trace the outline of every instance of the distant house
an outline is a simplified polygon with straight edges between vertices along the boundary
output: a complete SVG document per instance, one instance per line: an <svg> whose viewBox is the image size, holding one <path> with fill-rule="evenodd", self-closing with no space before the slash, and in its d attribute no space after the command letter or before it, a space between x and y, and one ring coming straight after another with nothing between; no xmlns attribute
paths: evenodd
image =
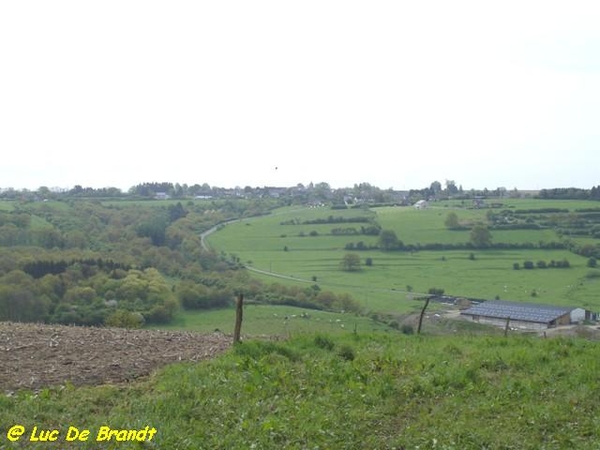
<svg viewBox="0 0 600 450"><path fill-rule="evenodd" d="M170 197L167 193L163 192L157 192L154 198L160 200L165 200L170 198Z"/></svg>
<svg viewBox="0 0 600 450"><path fill-rule="evenodd" d="M419 200L413 205L415 209L424 209L428 207L428 202L425 200Z"/></svg>
<svg viewBox="0 0 600 450"><path fill-rule="evenodd" d="M506 319L510 319L510 326L514 328L529 330L542 330L562 325L567 325L582 322L586 320L596 320L596 315L582 308L564 307L540 304L524 303L496 300L494 301L485 301L461 312L461 315L468 316L474 321L479 323L500 326L506 326Z"/></svg>

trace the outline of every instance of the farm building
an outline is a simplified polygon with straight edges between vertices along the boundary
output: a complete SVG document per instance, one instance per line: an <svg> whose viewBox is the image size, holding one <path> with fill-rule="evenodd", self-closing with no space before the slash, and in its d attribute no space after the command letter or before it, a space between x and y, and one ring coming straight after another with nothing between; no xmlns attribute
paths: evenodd
<svg viewBox="0 0 600 450"><path fill-rule="evenodd" d="M413 205L415 209L426 209L428 206L428 202L425 200L419 200Z"/></svg>
<svg viewBox="0 0 600 450"><path fill-rule="evenodd" d="M529 330L541 330L558 326L582 322L585 320L596 320L595 314L582 308L562 307L549 305L514 302L497 300L483 302L461 312L462 315L471 317L472 320L483 324L488 324L500 326L506 326L506 319L510 319L510 327Z"/></svg>

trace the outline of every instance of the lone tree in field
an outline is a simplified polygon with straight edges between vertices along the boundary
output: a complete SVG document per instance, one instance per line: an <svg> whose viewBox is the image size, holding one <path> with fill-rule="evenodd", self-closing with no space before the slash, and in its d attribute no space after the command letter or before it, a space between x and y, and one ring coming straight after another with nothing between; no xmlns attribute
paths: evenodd
<svg viewBox="0 0 600 450"><path fill-rule="evenodd" d="M472 228L470 235L470 241L472 245L476 248L483 248L490 247L492 243L492 236L488 228L485 224L479 223Z"/></svg>
<svg viewBox="0 0 600 450"><path fill-rule="evenodd" d="M393 230L382 230L380 233L378 242L381 249L385 251L395 250L401 247L403 244L398 238L396 234Z"/></svg>
<svg viewBox="0 0 600 450"><path fill-rule="evenodd" d="M341 264L342 270L347 271L359 271L361 268L361 263L359 255L352 253L348 253L342 258Z"/></svg>
<svg viewBox="0 0 600 450"><path fill-rule="evenodd" d="M457 214L454 212L449 212L446 218L444 223L447 228L450 229L458 229L460 226L459 220Z"/></svg>

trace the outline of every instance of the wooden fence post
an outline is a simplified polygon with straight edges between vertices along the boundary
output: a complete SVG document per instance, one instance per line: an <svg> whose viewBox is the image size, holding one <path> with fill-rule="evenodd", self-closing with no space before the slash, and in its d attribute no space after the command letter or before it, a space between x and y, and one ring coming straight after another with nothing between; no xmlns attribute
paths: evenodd
<svg viewBox="0 0 600 450"><path fill-rule="evenodd" d="M236 317L234 331L234 344L241 343L241 329L243 317L243 294L239 293L237 297L236 302Z"/></svg>
<svg viewBox="0 0 600 450"><path fill-rule="evenodd" d="M418 334L420 334L422 325L423 318L427 307L430 301L430 300L429 296L426 300L425 304L421 311L418 324L417 333Z"/></svg>
<svg viewBox="0 0 600 450"><path fill-rule="evenodd" d="M507 337L509 329L510 319L510 317L507 317L506 319L506 323L504 333L504 337Z"/></svg>

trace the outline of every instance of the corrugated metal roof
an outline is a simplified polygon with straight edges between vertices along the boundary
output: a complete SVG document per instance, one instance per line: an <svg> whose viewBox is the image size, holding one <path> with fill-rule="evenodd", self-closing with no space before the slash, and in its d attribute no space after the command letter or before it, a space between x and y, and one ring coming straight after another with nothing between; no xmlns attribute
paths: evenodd
<svg viewBox="0 0 600 450"><path fill-rule="evenodd" d="M461 314L470 315L474 315L504 319L509 318L515 320L519 320L540 323L549 323L557 319L570 312L573 308L539 304L513 302L507 301L495 300L481 303L461 312Z"/></svg>

